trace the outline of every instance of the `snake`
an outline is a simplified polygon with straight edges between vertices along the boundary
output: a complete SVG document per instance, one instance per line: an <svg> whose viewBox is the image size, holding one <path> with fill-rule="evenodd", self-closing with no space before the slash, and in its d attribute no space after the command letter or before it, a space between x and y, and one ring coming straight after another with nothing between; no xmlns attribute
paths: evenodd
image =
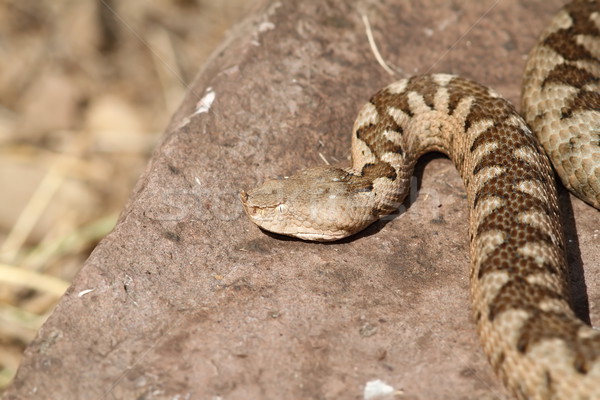
<svg viewBox="0 0 600 400"><path fill-rule="evenodd" d="M463 181L469 206L470 278L472 313L486 356L497 375L516 398L542 400L600 400L600 332L577 318L571 306L568 285L565 239L558 204L555 171L568 189L591 206L600 210L600 1L574 0L559 10L541 35L526 63L520 115L514 106L493 90L468 79L448 74L418 75L392 83L372 96L359 112L352 131L351 167L320 166L309 168L289 177L268 180L255 189L239 192L242 205L250 220L264 230L312 241L334 241L355 234L379 219L397 210L408 193L415 164L420 156L431 151L441 152L451 158Z"/></svg>

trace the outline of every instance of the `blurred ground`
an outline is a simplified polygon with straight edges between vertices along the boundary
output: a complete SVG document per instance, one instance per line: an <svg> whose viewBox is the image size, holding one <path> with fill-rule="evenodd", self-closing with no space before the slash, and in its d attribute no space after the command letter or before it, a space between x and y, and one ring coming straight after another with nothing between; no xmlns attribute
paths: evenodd
<svg viewBox="0 0 600 400"><path fill-rule="evenodd" d="M11 380L20 362L21 354L99 239L110 231L139 174L174 110L178 106L187 86L209 55L226 34L227 29L247 12L249 2L242 0L104 0L90 1L68 0L1 0L0 5L0 187L3 194L0 210L0 392Z"/></svg>

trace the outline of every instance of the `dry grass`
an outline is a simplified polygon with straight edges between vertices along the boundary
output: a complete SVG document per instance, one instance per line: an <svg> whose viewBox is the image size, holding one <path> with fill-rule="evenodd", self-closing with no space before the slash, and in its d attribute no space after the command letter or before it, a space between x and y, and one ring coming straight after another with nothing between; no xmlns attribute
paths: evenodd
<svg viewBox="0 0 600 400"><path fill-rule="evenodd" d="M232 24L242 17L249 2L241 0L103 0L91 1L69 0L5 0L0 3L0 186L4 194L0 211L0 393L14 376L25 347L33 337L98 241L112 229L118 214L174 109L178 106L189 82Z"/></svg>

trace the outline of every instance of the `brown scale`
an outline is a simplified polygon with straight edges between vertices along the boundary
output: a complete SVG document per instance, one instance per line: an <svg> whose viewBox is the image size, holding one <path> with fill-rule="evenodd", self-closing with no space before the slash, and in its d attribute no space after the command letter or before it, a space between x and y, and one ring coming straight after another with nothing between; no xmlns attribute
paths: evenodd
<svg viewBox="0 0 600 400"><path fill-rule="evenodd" d="M356 131L356 137L366 143L367 147L378 157L382 154L390 152L392 153L403 154L404 152L401 146L393 143L388 140L383 140L380 136L381 124L376 125L378 126L371 125L361 128ZM383 123L386 130L392 130L397 132L401 129L394 123L391 122L387 124Z"/></svg>

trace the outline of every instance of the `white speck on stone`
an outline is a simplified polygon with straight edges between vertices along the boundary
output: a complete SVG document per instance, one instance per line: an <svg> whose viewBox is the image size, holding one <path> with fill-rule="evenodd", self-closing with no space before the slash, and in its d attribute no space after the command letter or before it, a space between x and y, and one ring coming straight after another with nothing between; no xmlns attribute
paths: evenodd
<svg viewBox="0 0 600 400"><path fill-rule="evenodd" d="M266 21L266 22L261 23L258 28L258 31L262 33L262 32L266 32L266 31L275 29L275 24L271 23L273 22Z"/></svg>
<svg viewBox="0 0 600 400"><path fill-rule="evenodd" d="M385 397L394 393L394 388L384 382L380 380L374 380L366 383L364 391L364 400L373 400L384 399Z"/></svg>
<svg viewBox="0 0 600 400"><path fill-rule="evenodd" d="M80 291L77 296L80 297L81 297L87 294L96 290L95 288L93 289L88 289Z"/></svg>
<svg viewBox="0 0 600 400"><path fill-rule="evenodd" d="M211 106L215 99L216 95L214 91L213 91L211 87L207 88L206 93L202 98L197 104L196 106L197 106L196 110L193 114L200 114L209 111Z"/></svg>

